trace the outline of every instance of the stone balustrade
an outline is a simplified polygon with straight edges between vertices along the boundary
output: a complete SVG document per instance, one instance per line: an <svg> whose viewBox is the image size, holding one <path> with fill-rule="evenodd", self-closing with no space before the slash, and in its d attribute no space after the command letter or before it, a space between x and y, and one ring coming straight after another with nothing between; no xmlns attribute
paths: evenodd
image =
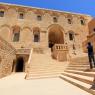
<svg viewBox="0 0 95 95"><path fill-rule="evenodd" d="M53 48L52 56L53 58L58 60L59 61L67 61L68 48L67 45L63 44L55 44Z"/></svg>
<svg viewBox="0 0 95 95"><path fill-rule="evenodd" d="M67 50L68 49L67 45L61 44L55 44L53 48L53 50L59 50L57 51Z"/></svg>

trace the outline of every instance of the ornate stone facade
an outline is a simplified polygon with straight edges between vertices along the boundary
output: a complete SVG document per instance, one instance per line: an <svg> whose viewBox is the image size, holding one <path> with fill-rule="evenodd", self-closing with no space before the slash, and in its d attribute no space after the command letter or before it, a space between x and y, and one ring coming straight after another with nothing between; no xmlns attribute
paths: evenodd
<svg viewBox="0 0 95 95"><path fill-rule="evenodd" d="M88 22L93 18L90 16L79 14L77 14L65 12L56 11L44 9L33 8L24 6L12 5L4 4L0 4L0 10L4 10L4 17L0 17L0 34L3 38L9 42L16 48L29 48L36 47L36 45L43 48L47 48L48 47L48 43L51 38L49 35L52 31L52 35L56 30L57 34L55 32L55 35L59 34L59 38L58 36L57 39L62 38L60 35L61 34L63 34L63 39L62 43L67 43L70 47L71 49L73 42L77 48L81 48L81 43L86 40L86 36L88 35ZM39 31L40 33L40 39L39 43L35 43L34 40L34 33L35 31ZM19 30L20 34L19 41L17 41L13 42L13 40L14 32L18 32ZM69 40L69 33L73 33L74 39L75 40ZM80 24L83 22L84 22L84 25ZM41 18L41 20L38 19ZM53 21L56 20L58 21ZM83 20L82 22L80 21ZM55 40L54 37L53 39Z"/></svg>
<svg viewBox="0 0 95 95"><path fill-rule="evenodd" d="M82 52L83 52L82 42L83 42L87 39L86 36L88 35L89 31L88 26L88 22L91 21L92 17L88 15L79 14L66 12L53 10L44 9L28 7L26 6L13 5L9 4L5 4L1 3L0 6L0 36L13 46L16 50L16 55L18 63L21 62L26 64L24 64L24 68L26 71L28 59L30 54L30 50L33 48L34 50L43 52L43 53L56 44L59 45L60 48L61 44L68 47L68 49L65 54L65 53L62 48L62 54L61 51L61 50L55 54L54 55L57 56L56 54L61 54L57 58L59 58L59 60L65 60L68 51L69 56L70 55L73 53L73 54L77 54L77 51ZM65 56L63 59L61 59L61 56ZM19 71L18 69L15 71ZM55 50L54 54L56 52Z"/></svg>

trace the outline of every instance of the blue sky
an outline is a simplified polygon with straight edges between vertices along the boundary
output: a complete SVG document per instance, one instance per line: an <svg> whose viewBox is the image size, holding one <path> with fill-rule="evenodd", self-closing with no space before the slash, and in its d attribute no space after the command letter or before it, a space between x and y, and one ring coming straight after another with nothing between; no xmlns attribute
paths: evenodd
<svg viewBox="0 0 95 95"><path fill-rule="evenodd" d="M58 10L71 12L80 13L91 15L95 17L95 0L0 0L0 2L9 3L17 4L29 6L38 7L42 8L53 9Z"/></svg>

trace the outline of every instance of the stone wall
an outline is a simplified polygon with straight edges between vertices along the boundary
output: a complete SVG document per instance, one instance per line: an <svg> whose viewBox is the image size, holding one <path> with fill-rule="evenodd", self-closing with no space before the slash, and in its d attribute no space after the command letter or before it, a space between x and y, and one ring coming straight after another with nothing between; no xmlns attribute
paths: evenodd
<svg viewBox="0 0 95 95"><path fill-rule="evenodd" d="M15 58L15 52L16 52L14 48L8 43L6 41L0 37L0 78L4 77L10 74L11 74L12 70L13 61Z"/></svg>

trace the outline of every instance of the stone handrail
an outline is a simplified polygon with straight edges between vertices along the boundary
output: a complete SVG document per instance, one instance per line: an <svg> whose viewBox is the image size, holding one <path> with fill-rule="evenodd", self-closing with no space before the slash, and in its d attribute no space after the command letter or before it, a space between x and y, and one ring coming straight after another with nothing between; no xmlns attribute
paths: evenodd
<svg viewBox="0 0 95 95"><path fill-rule="evenodd" d="M28 61L28 64L30 64L32 56L33 49L31 49Z"/></svg>
<svg viewBox="0 0 95 95"><path fill-rule="evenodd" d="M30 66L32 57L33 49L33 47L30 52L29 57L27 64L27 67L25 79L27 79L27 78L29 75Z"/></svg>

